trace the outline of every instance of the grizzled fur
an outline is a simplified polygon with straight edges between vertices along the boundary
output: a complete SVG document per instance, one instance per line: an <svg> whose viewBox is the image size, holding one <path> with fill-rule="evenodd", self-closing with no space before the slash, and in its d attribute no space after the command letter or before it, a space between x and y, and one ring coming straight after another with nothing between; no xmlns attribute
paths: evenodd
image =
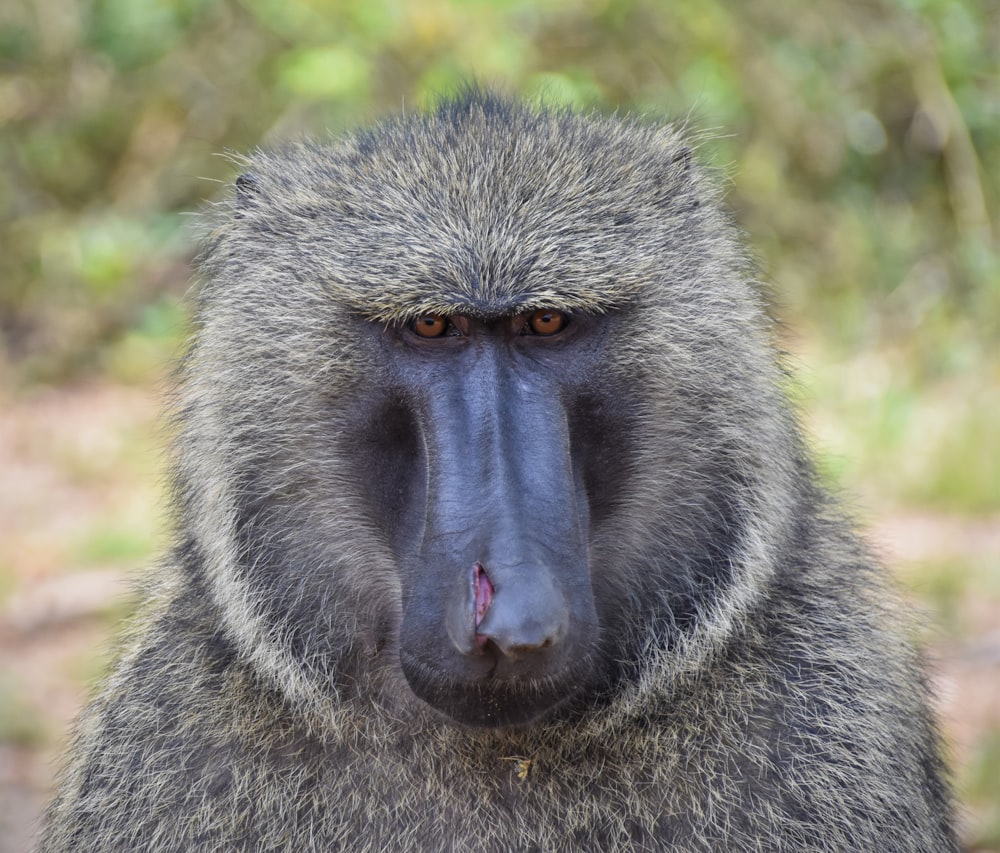
<svg viewBox="0 0 1000 853"><path fill-rule="evenodd" d="M427 114L390 120L329 145L303 144L249 158L231 207L207 240L193 343L180 371L175 486L178 543L152 585L122 658L84 715L41 840L40 851L425 850L954 851L950 804L922 672L881 571L816 483L784 395L769 322L732 226L676 129L643 122L531 109L472 92ZM589 547L600 634L594 683L542 719L514 728L467 728L447 720L413 695L400 673L398 549L375 508L402 500L393 483L409 464L405 443L367 434L392 405L377 342L384 332L426 312L491 317L540 307L590 316L605 325L605 350L589 396L575 401L590 429L579 438L588 462Z"/></svg>

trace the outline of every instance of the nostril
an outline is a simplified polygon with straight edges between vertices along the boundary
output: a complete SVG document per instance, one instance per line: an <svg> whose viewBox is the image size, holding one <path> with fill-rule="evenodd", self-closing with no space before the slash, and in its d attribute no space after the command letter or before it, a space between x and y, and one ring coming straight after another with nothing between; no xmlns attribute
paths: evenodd
<svg viewBox="0 0 1000 853"><path fill-rule="evenodd" d="M494 590L492 583L481 564L476 562L474 569L475 611L475 626L478 628L482 621L493 600Z"/></svg>
<svg viewBox="0 0 1000 853"><path fill-rule="evenodd" d="M459 619L449 624L449 632L457 647L465 654L482 654L491 649L505 657L515 657L548 650L558 645L568 630L569 614L565 600L547 572L535 565L491 566L489 575L482 562L476 562L465 578L464 617L466 626L472 621L472 632L461 632ZM493 577L499 577L503 588L495 587Z"/></svg>
<svg viewBox="0 0 1000 853"><path fill-rule="evenodd" d="M475 645L481 653L489 641L488 637L477 632L493 600L494 592L493 586L481 563L475 563L473 575L474 597Z"/></svg>

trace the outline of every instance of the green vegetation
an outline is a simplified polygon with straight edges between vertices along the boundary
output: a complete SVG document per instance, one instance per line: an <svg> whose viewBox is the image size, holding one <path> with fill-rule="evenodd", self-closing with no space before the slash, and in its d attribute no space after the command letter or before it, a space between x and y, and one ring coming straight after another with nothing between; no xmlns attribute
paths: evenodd
<svg viewBox="0 0 1000 853"><path fill-rule="evenodd" d="M0 352L15 383L56 382L96 372L139 383L176 348L184 318L178 307L196 237L182 214L204 207L236 169L225 154L305 133L335 132L388 111L417 107L470 78L547 101L679 117L689 122L703 156L729 176L731 208L748 233L788 324L814 343L817 363L837 365L811 393L861 446L843 446L818 424L821 442L864 472L857 479L881 484L881 497L976 512L1000 507L1000 356L1000 265L994 244L1000 170L1000 4L995 0L844 0L789 8L781 2L666 4L653 0L450 0L348 2L344 0L87 0L11 0L0 14L0 327ZM923 462L900 477L901 461L916 450ZM878 383L866 374L877 361Z"/></svg>
<svg viewBox="0 0 1000 853"><path fill-rule="evenodd" d="M9 743L24 747L35 747L45 741L45 732L39 721L37 711L28 704L22 695L18 685L12 680L5 676L0 678L0 743Z"/></svg>
<svg viewBox="0 0 1000 853"><path fill-rule="evenodd" d="M991 731L981 738L980 742L976 744L973 762L967 772L964 786L971 798L985 804L983 826L980 835L980 849L991 850L1000 849L1000 776L996 769L1000 764L1000 731Z"/></svg>

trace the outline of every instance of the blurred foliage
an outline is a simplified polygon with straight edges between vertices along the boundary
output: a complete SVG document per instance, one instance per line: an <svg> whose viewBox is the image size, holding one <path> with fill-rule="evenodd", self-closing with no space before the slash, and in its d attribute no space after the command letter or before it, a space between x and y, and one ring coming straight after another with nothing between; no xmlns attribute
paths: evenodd
<svg viewBox="0 0 1000 853"><path fill-rule="evenodd" d="M8 743L31 747L43 742L46 734L39 720L38 712L26 702L19 685L5 674L0 674L0 743Z"/></svg>
<svg viewBox="0 0 1000 853"><path fill-rule="evenodd" d="M1000 601L1000 576L996 571L995 562L983 555L971 556L952 556L946 558L926 559L904 563L897 571L907 590L915 594L929 612L930 618L917 626L919 643L926 647L946 636L950 641L975 642L978 636L978 625L962 620L970 609L970 601ZM996 766L1000 784L1000 762Z"/></svg>
<svg viewBox="0 0 1000 853"><path fill-rule="evenodd" d="M979 822L977 842L977 850L1000 850L1000 773L996 772L1000 764L1000 730L991 730L984 735L976 746L972 763L966 772L963 786L968 793L969 797L984 805Z"/></svg>
<svg viewBox="0 0 1000 853"><path fill-rule="evenodd" d="M833 399L832 408L865 443L860 448L817 426L834 459L853 459L890 496L921 483L919 499L969 509L1000 508L1000 353L1000 270L994 233L1000 187L1000 0L834 0L790 7L776 0L668 4L653 0L168 0L4 0L0 18L0 369L17 383L56 382L97 370L137 379L178 337L193 239L181 216L217 196L236 168L224 154L304 133L336 132L389 111L419 107L471 77L522 95L583 106L673 116L688 122L704 158L729 176L729 201L749 236L789 327L822 344L822 359L839 371L807 384L807 394Z"/></svg>

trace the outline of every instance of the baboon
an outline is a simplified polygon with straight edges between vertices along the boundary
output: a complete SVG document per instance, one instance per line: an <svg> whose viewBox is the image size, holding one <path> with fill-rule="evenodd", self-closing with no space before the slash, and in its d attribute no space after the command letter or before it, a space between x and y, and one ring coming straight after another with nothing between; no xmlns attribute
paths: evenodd
<svg viewBox="0 0 1000 853"><path fill-rule="evenodd" d="M41 838L41 851L955 851L950 797L921 663L882 571L816 478L784 389L788 386L760 286L709 174L694 162L682 130L645 119L585 115L470 89L423 114L391 118L328 144L302 143L251 157L205 240L192 343L179 369L176 397L175 548L151 580L122 656L82 718Z"/></svg>

